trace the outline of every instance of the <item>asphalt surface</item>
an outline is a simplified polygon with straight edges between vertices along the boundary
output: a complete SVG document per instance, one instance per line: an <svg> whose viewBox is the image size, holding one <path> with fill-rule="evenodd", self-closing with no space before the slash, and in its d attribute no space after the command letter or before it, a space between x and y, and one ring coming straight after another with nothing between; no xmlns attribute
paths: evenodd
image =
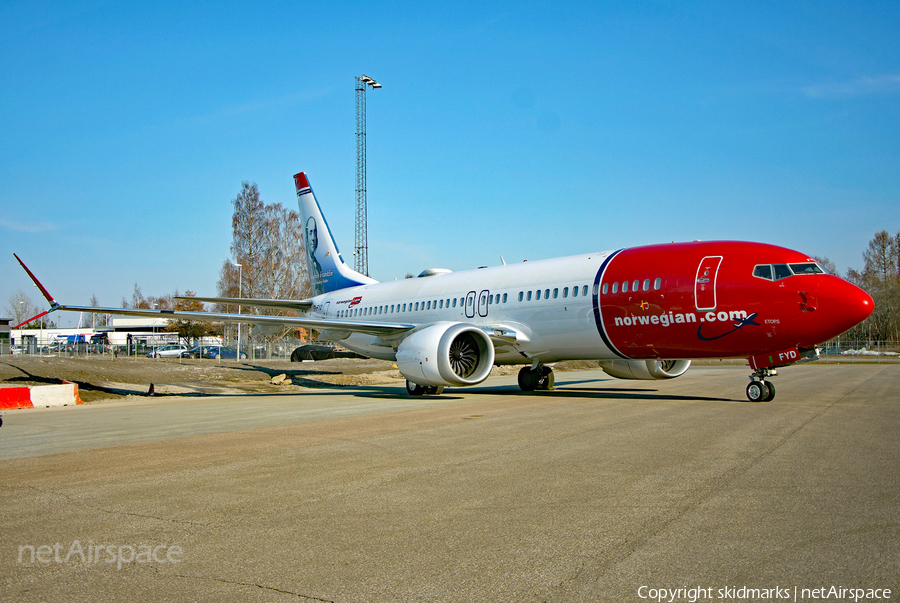
<svg viewBox="0 0 900 603"><path fill-rule="evenodd" d="M342 388L299 395L178 398L55 409L4 412L0 453L0 601L645 601L659 589L694 588L694 601L816 600L812 588L872 589L868 600L900 600L900 365L805 365L781 370L775 402L754 405L744 398L747 368L697 368L670 382L615 381L598 371L559 374L554 392L522 394L509 376L436 398L410 399L394 387ZM690 601L688 590L673 600Z"/></svg>

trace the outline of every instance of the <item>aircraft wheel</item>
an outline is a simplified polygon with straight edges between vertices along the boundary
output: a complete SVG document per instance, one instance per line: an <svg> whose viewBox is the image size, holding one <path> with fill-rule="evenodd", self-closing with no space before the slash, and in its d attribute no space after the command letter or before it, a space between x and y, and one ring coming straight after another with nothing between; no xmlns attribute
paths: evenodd
<svg viewBox="0 0 900 603"><path fill-rule="evenodd" d="M522 391L534 391L538 388L539 382L541 379L541 372L532 370L530 366L526 366L521 369L518 374L518 385Z"/></svg>
<svg viewBox="0 0 900 603"><path fill-rule="evenodd" d="M765 399L769 394L769 389L765 382L761 381L751 381L746 390L747 397L752 402L760 402L765 401Z"/></svg>
<svg viewBox="0 0 900 603"><path fill-rule="evenodd" d="M538 382L537 389L540 390L547 391L552 390L555 382L554 374L551 367L545 366L541 366L540 371L541 376Z"/></svg>
<svg viewBox="0 0 900 603"><path fill-rule="evenodd" d="M768 381L764 383L766 384L768 390L768 394L764 397L763 402L769 402L773 400L775 396L776 391L774 383Z"/></svg>
<svg viewBox="0 0 900 603"><path fill-rule="evenodd" d="M438 395L442 394L443 387L439 386L428 386L424 388L424 393L427 395Z"/></svg>
<svg viewBox="0 0 900 603"><path fill-rule="evenodd" d="M406 390L410 396L423 396L426 392L426 387L413 383L407 379L406 384Z"/></svg>

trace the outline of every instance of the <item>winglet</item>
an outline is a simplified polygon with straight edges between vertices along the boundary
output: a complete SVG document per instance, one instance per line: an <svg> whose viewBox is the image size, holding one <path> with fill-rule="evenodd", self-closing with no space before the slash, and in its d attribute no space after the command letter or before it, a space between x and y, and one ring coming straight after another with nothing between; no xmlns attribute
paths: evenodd
<svg viewBox="0 0 900 603"><path fill-rule="evenodd" d="M52 307L57 306L58 304L30 270L19 257L15 252L14 256L29 276L34 283L39 289L45 298Z"/></svg>

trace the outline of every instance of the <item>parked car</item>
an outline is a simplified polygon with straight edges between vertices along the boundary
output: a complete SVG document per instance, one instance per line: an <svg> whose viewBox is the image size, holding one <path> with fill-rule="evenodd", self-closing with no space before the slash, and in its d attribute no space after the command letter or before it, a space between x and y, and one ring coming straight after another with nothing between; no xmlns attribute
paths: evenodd
<svg viewBox="0 0 900 603"><path fill-rule="evenodd" d="M234 347L215 345L204 345L195 347L182 353L182 357L216 359L222 358L227 359L237 359L237 351ZM240 356L241 359L247 359L247 354L242 352Z"/></svg>
<svg viewBox="0 0 900 603"><path fill-rule="evenodd" d="M147 357L180 357L187 348L185 345L179 345L171 344L156 348L147 353Z"/></svg>

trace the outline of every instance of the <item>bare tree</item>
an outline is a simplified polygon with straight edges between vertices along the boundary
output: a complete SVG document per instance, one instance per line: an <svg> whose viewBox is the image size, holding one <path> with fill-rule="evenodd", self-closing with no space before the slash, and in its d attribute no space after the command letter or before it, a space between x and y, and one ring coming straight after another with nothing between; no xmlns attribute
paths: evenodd
<svg viewBox="0 0 900 603"><path fill-rule="evenodd" d="M20 289L10 294L5 310L14 320L14 326L38 314L39 310L25 292Z"/></svg>
<svg viewBox="0 0 900 603"><path fill-rule="evenodd" d="M874 277L877 282L888 283L896 276L897 270L895 238L884 230L877 233L870 242L867 250L863 254L865 264L864 271Z"/></svg>
<svg viewBox="0 0 900 603"><path fill-rule="evenodd" d="M279 203L266 205L261 199L256 184L244 182L241 191L233 201L234 213L232 222L233 236L231 250L234 262L227 260L223 263L217 285L218 296L233 297L283 299L302 299L309 296L309 290L299 214L295 211L286 209ZM283 315L288 312L274 308L249 308L243 311L272 315ZM217 309L233 312L238 308L220 305ZM286 336L293 329L285 328L278 337ZM234 327L229 327L229 335ZM240 270L235 264L241 264Z"/></svg>
<svg viewBox="0 0 900 603"><path fill-rule="evenodd" d="M863 323L852 330L852 334L865 340L895 341L900 340L900 258L900 232L895 236L889 235L887 231L879 231L870 241L867 249L863 252L864 267L861 272L851 269L847 272L847 279L867 291L874 299L874 311Z"/></svg>
<svg viewBox="0 0 900 603"><path fill-rule="evenodd" d="M241 191L232 202L234 209L232 222L233 236L231 251L236 262L242 265L242 290L245 297L257 297L257 284L264 269L269 246L264 203L262 201L256 184L243 182Z"/></svg>

